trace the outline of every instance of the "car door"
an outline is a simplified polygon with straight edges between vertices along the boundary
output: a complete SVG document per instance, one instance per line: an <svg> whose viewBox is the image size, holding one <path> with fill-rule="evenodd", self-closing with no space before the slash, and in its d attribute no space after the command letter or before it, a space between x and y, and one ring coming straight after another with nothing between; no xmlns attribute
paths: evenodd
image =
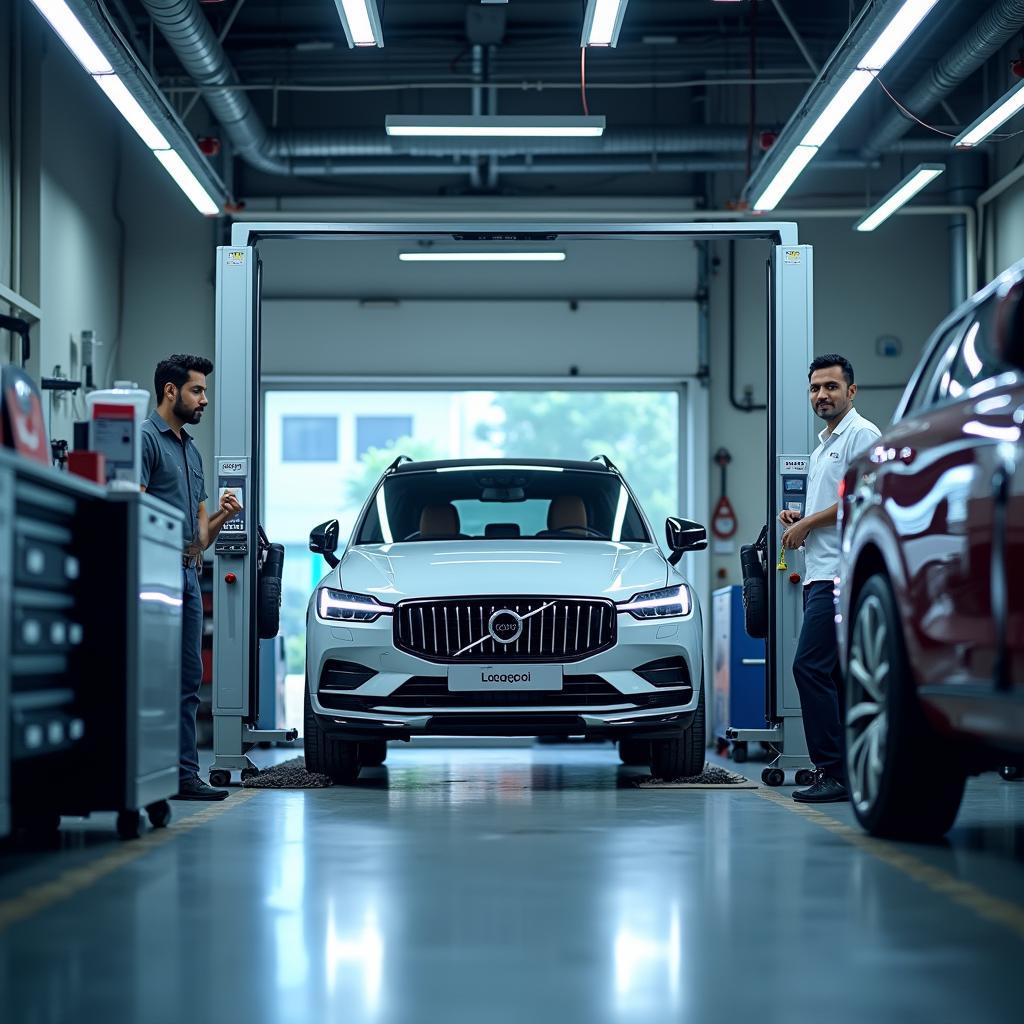
<svg viewBox="0 0 1024 1024"><path fill-rule="evenodd" d="M963 455L955 441L959 431L944 423L946 436L937 444L935 417L941 412L940 384L959 351L968 321L961 318L947 327L931 347L911 392L898 413L896 423L885 432L882 443L872 452L871 459L877 466L875 488L876 500L894 536L903 577L894 579L908 650L918 684L941 678L948 670L940 602L950 566L959 559L962 539L948 529L946 504L940 490L960 474Z"/></svg>
<svg viewBox="0 0 1024 1024"><path fill-rule="evenodd" d="M1007 454L1019 439L1017 377L996 353L995 336L999 299L995 294L976 307L954 357L939 379L935 404L929 415L927 459L936 469L928 502L933 514L927 536L941 539L918 579L925 630L936 645L928 682L939 685L990 688L996 673L1001 638L994 612L993 579L998 585L1002 567L997 515L1007 487L997 483L1005 474Z"/></svg>

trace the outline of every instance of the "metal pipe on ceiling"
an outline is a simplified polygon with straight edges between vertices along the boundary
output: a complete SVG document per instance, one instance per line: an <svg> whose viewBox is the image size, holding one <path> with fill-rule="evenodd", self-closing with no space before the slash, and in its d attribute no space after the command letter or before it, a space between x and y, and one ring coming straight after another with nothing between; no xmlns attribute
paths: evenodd
<svg viewBox="0 0 1024 1024"><path fill-rule="evenodd" d="M1024 0L998 0L972 28L908 91L899 97L901 103L917 116L925 115L1024 28ZM894 107L871 134L870 140L861 151L866 158L875 159L900 139L915 123Z"/></svg>

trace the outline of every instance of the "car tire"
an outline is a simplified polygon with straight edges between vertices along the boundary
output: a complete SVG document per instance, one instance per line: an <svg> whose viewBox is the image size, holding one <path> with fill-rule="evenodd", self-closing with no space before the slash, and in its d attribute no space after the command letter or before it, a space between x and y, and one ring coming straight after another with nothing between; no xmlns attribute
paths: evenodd
<svg viewBox="0 0 1024 1024"><path fill-rule="evenodd" d="M914 840L936 840L949 830L958 813L966 781L966 770L950 743L944 743L927 722L919 702L908 661L900 618L890 583L883 574L870 577L857 596L850 623L849 652L845 674L845 715L846 763L851 802L858 821L873 836Z"/></svg>
<svg viewBox="0 0 1024 1024"><path fill-rule="evenodd" d="M698 775L703 771L706 759L705 706L703 685L702 684L697 706L692 722L675 738L651 740L650 745L650 764L652 776L657 780L668 782L678 778L689 778Z"/></svg>
<svg viewBox="0 0 1024 1024"><path fill-rule="evenodd" d="M631 739L623 739L618 742L618 752L622 765L646 767L651 764L651 746L650 741Z"/></svg>
<svg viewBox="0 0 1024 1024"><path fill-rule="evenodd" d="M363 767L380 767L385 763L388 753L386 740L372 740L359 743L360 762Z"/></svg>
<svg viewBox="0 0 1024 1024"><path fill-rule="evenodd" d="M321 728L312 709L308 685L305 692L304 715L304 747L306 768L309 772L328 776L337 784L350 784L356 781L361 768L359 743L342 740L332 736Z"/></svg>

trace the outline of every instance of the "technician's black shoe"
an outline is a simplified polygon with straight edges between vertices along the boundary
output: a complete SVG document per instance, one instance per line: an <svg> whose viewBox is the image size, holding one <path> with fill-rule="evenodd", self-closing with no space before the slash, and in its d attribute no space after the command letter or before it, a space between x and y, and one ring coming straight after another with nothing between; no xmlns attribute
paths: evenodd
<svg viewBox="0 0 1024 1024"><path fill-rule="evenodd" d="M813 803L841 802L849 800L848 791L842 782L825 774L821 774L817 780L808 788L794 791L792 795L797 802Z"/></svg>
<svg viewBox="0 0 1024 1024"><path fill-rule="evenodd" d="M228 790L213 788L197 776L179 782L179 792L172 799L179 800L202 801L217 801L225 799L230 795Z"/></svg>

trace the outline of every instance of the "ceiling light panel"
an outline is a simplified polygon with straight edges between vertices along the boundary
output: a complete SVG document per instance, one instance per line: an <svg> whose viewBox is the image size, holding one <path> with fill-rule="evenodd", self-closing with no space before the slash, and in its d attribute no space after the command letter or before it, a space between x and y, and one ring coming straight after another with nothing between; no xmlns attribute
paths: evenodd
<svg viewBox="0 0 1024 1024"><path fill-rule="evenodd" d="M503 115L461 116L387 115L385 123L387 134L392 136L469 137L600 137L605 128L605 116L572 116L562 117L546 116L530 117Z"/></svg>
<svg viewBox="0 0 1024 1024"><path fill-rule="evenodd" d="M939 0L904 0L851 71L847 73L840 86L776 172L755 202L754 210L764 211L773 209L820 148L825 143L870 84L873 77L889 63Z"/></svg>
<svg viewBox="0 0 1024 1024"><path fill-rule="evenodd" d="M613 47L617 45L620 30L628 0L588 0L584 19L581 46Z"/></svg>
<svg viewBox="0 0 1024 1024"><path fill-rule="evenodd" d="M335 0L341 22L350 48L359 47L383 47L383 38L376 0Z"/></svg>
<svg viewBox="0 0 1024 1024"><path fill-rule="evenodd" d="M512 251L501 252L497 251L458 251L454 252L399 252L399 260L405 262L564 262L566 258L565 252L553 251L540 252Z"/></svg>
<svg viewBox="0 0 1024 1024"><path fill-rule="evenodd" d="M869 232L875 230L928 185L932 181L944 172L946 166L939 164L921 164L905 178L857 222L854 229L861 232Z"/></svg>
<svg viewBox="0 0 1024 1024"><path fill-rule="evenodd" d="M63 0L32 0L32 2L73 54L91 75L112 74L113 68Z"/></svg>
<svg viewBox="0 0 1024 1024"><path fill-rule="evenodd" d="M953 141L953 148L971 148L981 143L1012 117L1024 108L1024 81L1021 81L994 104Z"/></svg>

